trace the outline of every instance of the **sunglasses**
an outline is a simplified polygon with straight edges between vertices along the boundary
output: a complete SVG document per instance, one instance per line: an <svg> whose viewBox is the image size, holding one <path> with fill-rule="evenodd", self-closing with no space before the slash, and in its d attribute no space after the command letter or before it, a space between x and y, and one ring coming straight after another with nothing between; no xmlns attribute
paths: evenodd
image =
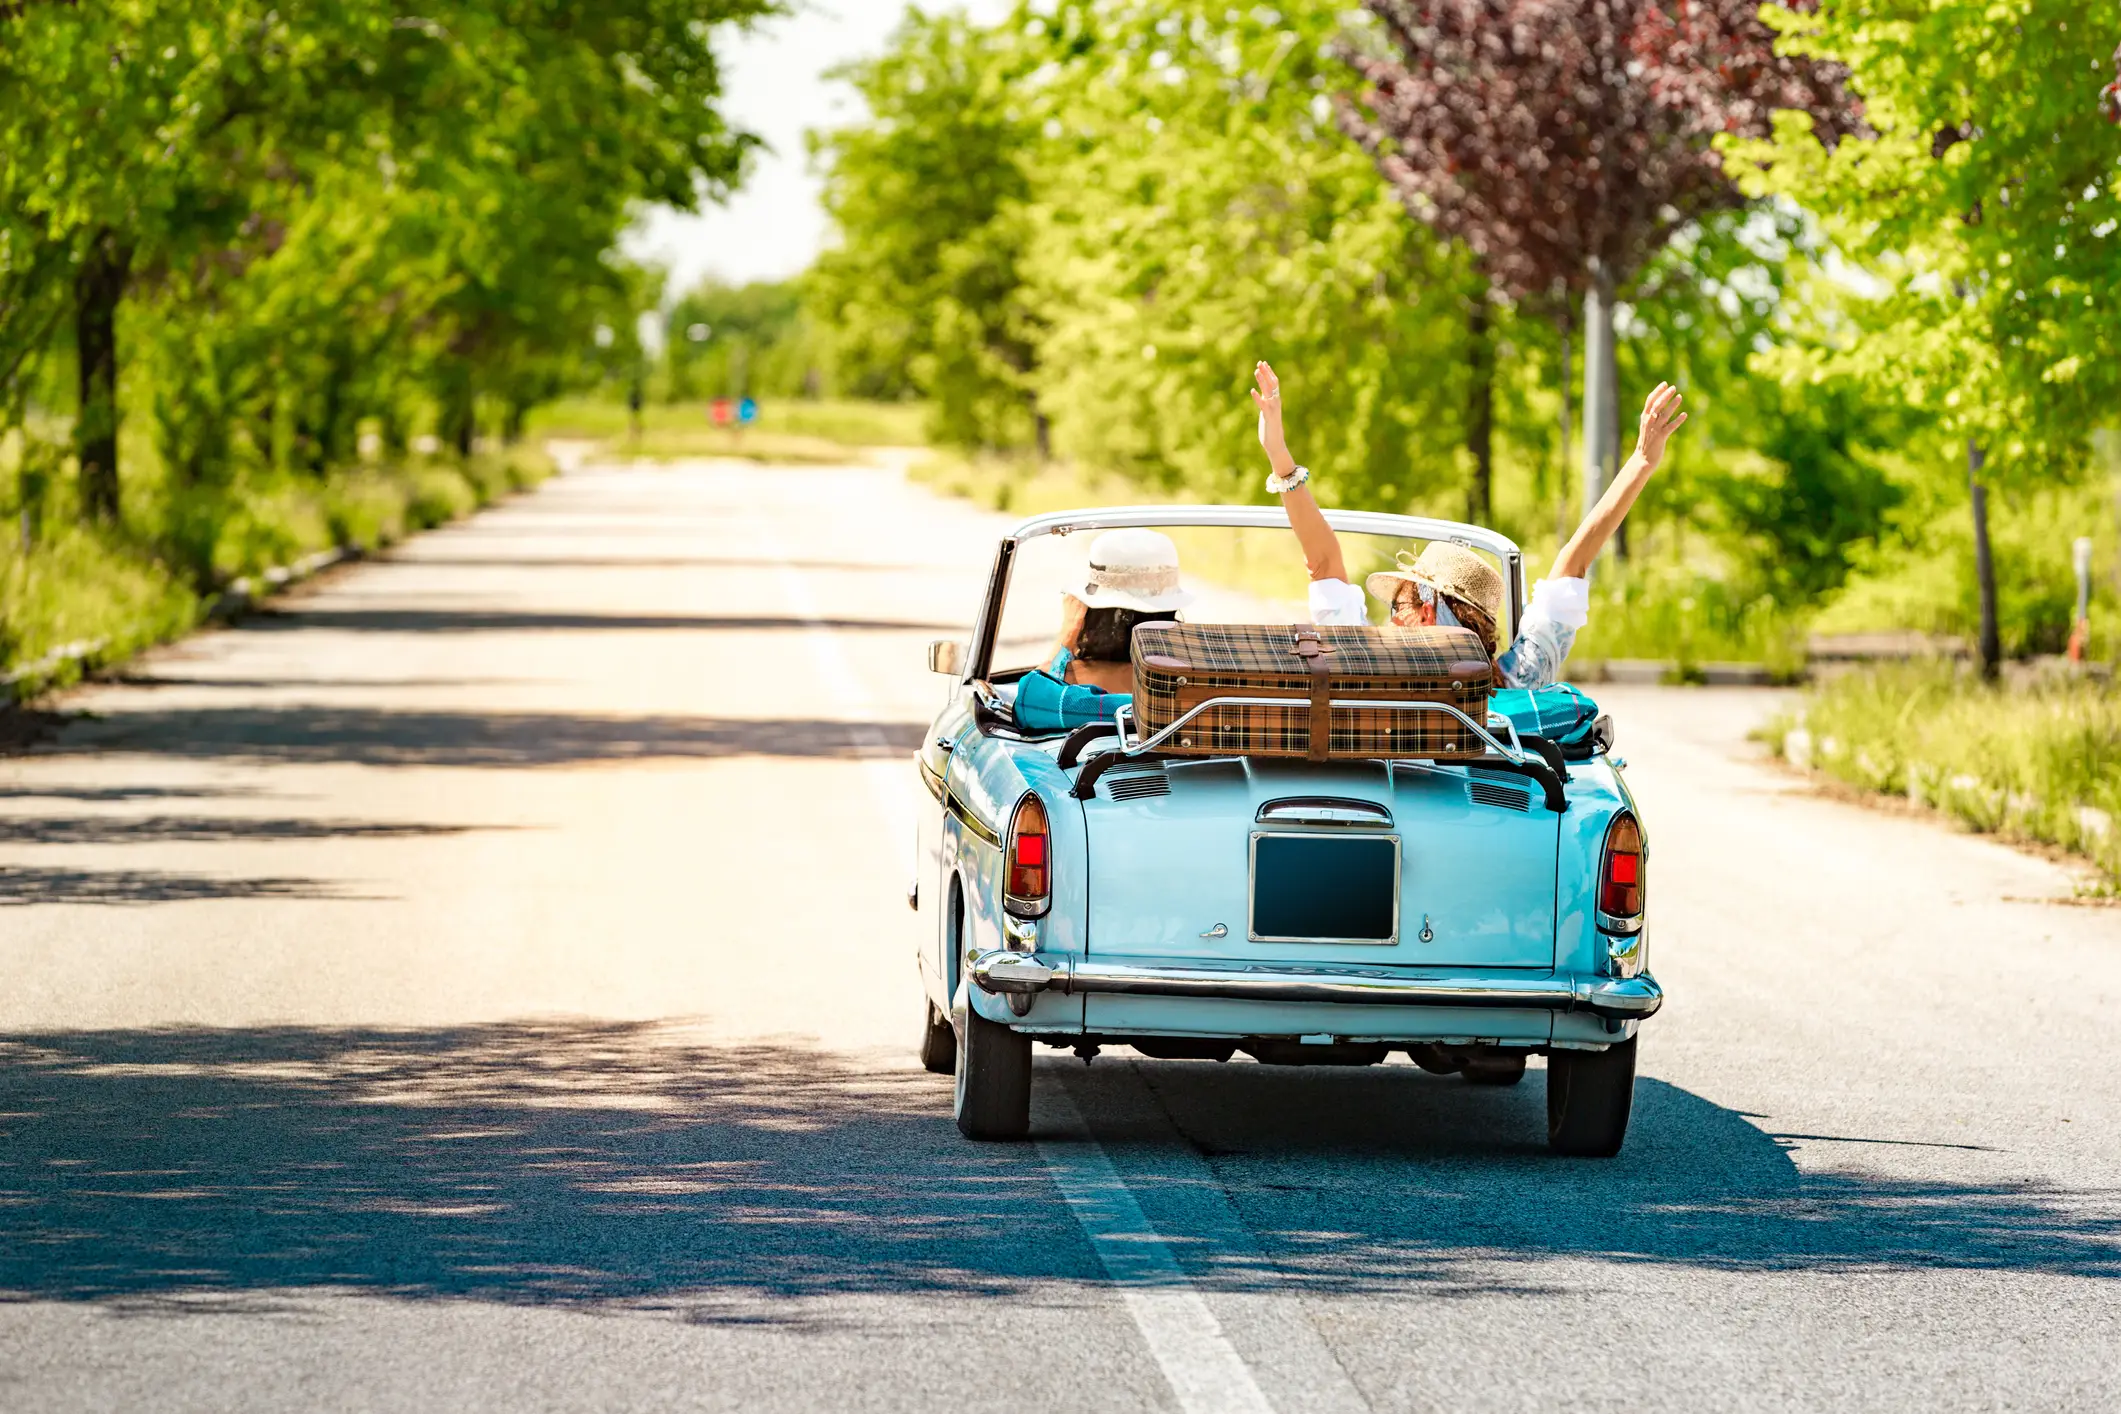
<svg viewBox="0 0 2121 1414"><path fill-rule="evenodd" d="M1408 587L1413 590L1420 606L1433 608L1435 612L1435 621L1438 626L1449 627L1463 626L1457 616L1453 613L1447 596L1442 596L1429 584L1413 580ZM1394 613L1412 613L1416 607L1415 599L1403 594L1394 604Z"/></svg>

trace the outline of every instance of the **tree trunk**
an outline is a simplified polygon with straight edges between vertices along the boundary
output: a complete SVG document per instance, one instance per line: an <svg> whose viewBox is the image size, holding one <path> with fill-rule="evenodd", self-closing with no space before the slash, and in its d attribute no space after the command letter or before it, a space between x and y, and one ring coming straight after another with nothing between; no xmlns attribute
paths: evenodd
<svg viewBox="0 0 2121 1414"><path fill-rule="evenodd" d="M1564 316L1560 329L1560 362L1559 375L1560 397L1560 470L1557 476L1555 492L1557 555L1568 540L1570 532L1567 515L1568 505L1566 482L1570 459L1571 389L1571 327Z"/></svg>
<svg viewBox="0 0 2121 1414"><path fill-rule="evenodd" d="M1610 450L1617 446L1618 428L1613 325L1613 282L1601 262L1593 261L1591 286L1584 298L1585 349L1582 439L1583 443L1583 512L1587 517L1617 470L1617 456Z"/></svg>
<svg viewBox="0 0 2121 1414"><path fill-rule="evenodd" d="M1981 675L1992 681L1998 674L2001 658L1995 581L1987 516L1986 489L1979 478L1986 458L1979 444L1971 440L1968 444L1968 476L1973 523L1976 573L1979 602L1979 632L1978 651Z"/></svg>
<svg viewBox="0 0 2121 1414"><path fill-rule="evenodd" d="M82 508L88 519L116 522L120 511L117 385L119 368L116 317L129 277L131 251L120 244L114 232L102 231L92 239L74 282L78 363L78 411L76 429Z"/></svg>
<svg viewBox="0 0 2121 1414"><path fill-rule="evenodd" d="M1477 525L1488 525L1492 510L1492 456L1494 383L1495 367L1491 308L1488 289L1485 283L1475 295L1469 315L1468 328L1471 383L1466 425L1466 444L1473 463L1473 481L1468 493L1468 521Z"/></svg>
<svg viewBox="0 0 2121 1414"><path fill-rule="evenodd" d="M440 370L440 385L437 390L437 430L440 440L462 457L469 457L476 429L475 390L468 362L456 355L446 360Z"/></svg>

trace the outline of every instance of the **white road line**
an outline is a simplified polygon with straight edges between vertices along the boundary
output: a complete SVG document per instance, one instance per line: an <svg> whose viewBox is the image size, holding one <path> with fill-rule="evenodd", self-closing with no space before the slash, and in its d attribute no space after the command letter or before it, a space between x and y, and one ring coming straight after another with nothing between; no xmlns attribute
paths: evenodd
<svg viewBox="0 0 2121 1414"><path fill-rule="evenodd" d="M1162 1370L1186 1414L1272 1414L1272 1407L1199 1292L1195 1289L1088 1127L1064 1087L1046 1086L1040 1096L1041 1110L1061 1119L1066 1137L1041 1139L1036 1143L1040 1154Z"/></svg>
<svg viewBox="0 0 2121 1414"><path fill-rule="evenodd" d="M875 723L876 703L819 608L807 578L790 564L780 541L768 524L756 522L755 535L765 557L776 562L783 600L794 615L806 623L805 639L826 692L856 718L843 723L848 738L863 755L864 774L879 808L901 851L909 855L914 848L915 828L912 810L912 766Z"/></svg>
<svg viewBox="0 0 2121 1414"><path fill-rule="evenodd" d="M1064 1136L1039 1140L1036 1147L1186 1414L1274 1414L1274 1410L1198 1290L1194 1287L1085 1123L1066 1089L1053 1085L1041 1096L1041 1108L1061 1121ZM765 556L777 562L784 603L807 624L806 634L820 678L829 693L856 716L873 716L875 703L816 604L807 581L790 563L771 527L760 522L755 533ZM905 763L895 759L886 736L871 721L853 720L844 724L851 742L872 756L863 763L882 814L909 849L914 829Z"/></svg>

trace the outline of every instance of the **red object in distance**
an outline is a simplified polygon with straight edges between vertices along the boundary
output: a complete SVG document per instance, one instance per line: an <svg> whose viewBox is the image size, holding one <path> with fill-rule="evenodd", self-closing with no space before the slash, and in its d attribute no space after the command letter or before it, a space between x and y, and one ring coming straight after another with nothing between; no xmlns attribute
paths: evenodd
<svg viewBox="0 0 2121 1414"><path fill-rule="evenodd" d="M717 398L710 403L710 419L714 426L730 426L734 420L734 405L732 400L727 398Z"/></svg>

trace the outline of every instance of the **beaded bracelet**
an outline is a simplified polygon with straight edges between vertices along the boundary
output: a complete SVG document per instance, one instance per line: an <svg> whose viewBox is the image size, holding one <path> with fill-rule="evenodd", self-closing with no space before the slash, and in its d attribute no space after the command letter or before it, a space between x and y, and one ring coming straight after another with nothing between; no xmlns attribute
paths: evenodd
<svg viewBox="0 0 2121 1414"><path fill-rule="evenodd" d="M1271 472L1266 481L1266 489L1273 494L1284 494L1303 484L1309 479L1310 473L1306 467L1297 464L1286 477Z"/></svg>

